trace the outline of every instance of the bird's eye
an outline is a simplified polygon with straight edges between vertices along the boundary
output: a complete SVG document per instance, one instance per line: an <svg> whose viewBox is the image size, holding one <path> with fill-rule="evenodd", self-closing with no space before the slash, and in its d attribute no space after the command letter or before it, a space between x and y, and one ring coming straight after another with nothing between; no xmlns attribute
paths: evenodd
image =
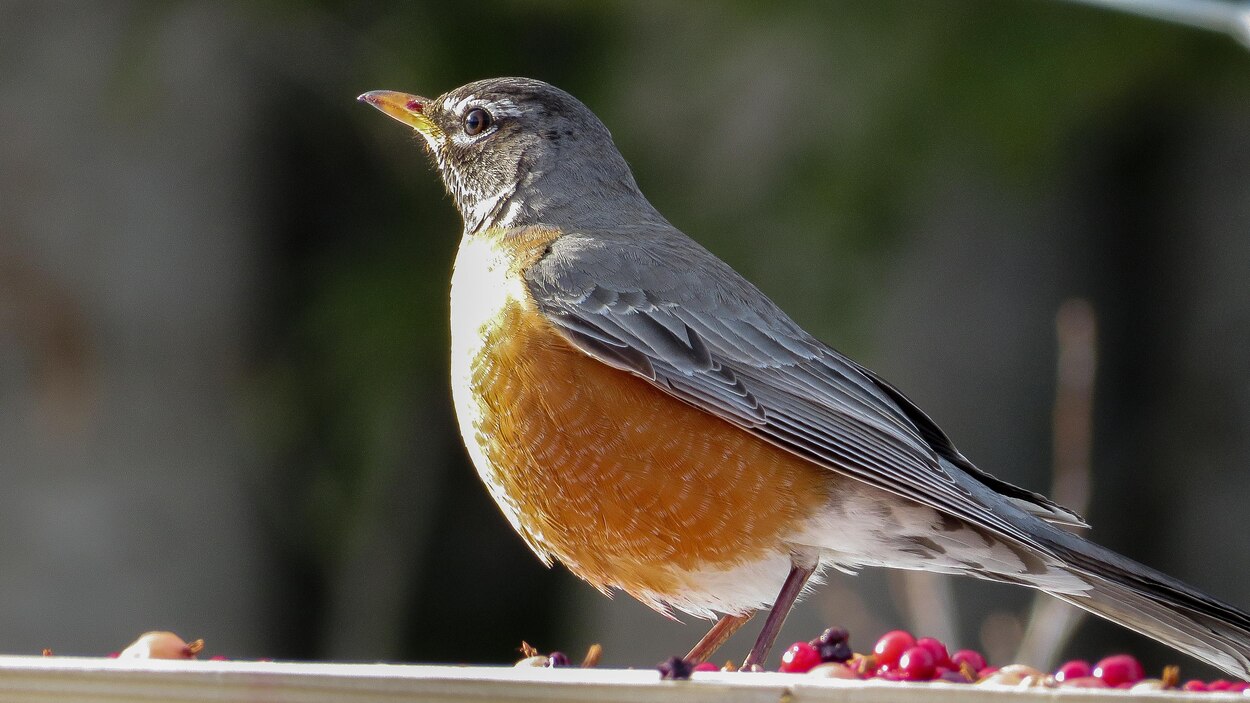
<svg viewBox="0 0 1250 703"><path fill-rule="evenodd" d="M480 134L490 127L493 121L491 115L485 110L481 108L474 108L467 113L464 120L464 130L467 135L474 136Z"/></svg>

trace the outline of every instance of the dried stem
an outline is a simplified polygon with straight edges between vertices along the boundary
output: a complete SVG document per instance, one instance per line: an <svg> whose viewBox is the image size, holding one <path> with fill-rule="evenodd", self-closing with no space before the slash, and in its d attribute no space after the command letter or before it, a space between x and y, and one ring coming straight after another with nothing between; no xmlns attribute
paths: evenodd
<svg viewBox="0 0 1250 703"><path fill-rule="evenodd" d="M1058 347L1056 394L1053 411L1053 483L1051 494L1056 501L1080 514L1085 512L1090 497L1093 396L1096 368L1096 316L1091 305L1085 299L1069 299L1061 305L1056 317L1056 331ZM1015 658L1043 668L1051 667L1083 616L1083 611L1040 593L1035 596L1025 632Z"/></svg>

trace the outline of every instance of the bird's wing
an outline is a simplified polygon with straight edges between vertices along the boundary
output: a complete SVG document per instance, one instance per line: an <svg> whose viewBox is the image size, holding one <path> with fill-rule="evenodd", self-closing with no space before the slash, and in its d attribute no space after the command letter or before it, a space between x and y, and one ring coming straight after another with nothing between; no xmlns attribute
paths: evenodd
<svg viewBox="0 0 1250 703"><path fill-rule="evenodd" d="M850 360L811 337L746 280L694 242L680 235L641 243L634 237L598 233L594 236L564 235L526 273L527 285L539 309L577 348L601 361L640 376L666 392L811 461L970 522L1029 543L1033 541L1018 525L964 488L951 473L964 459L940 430L898 392ZM969 474L1009 500L1029 504L1042 517L1053 503L991 477L1022 495L1012 495L983 480L974 466Z"/></svg>

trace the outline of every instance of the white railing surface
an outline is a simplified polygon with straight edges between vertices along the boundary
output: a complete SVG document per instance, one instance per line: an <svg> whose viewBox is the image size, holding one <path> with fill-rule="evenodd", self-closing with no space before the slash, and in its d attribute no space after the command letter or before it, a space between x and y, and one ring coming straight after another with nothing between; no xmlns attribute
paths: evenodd
<svg viewBox="0 0 1250 703"><path fill-rule="evenodd" d="M47 702L135 702L140 703L226 701L301 703L347 703L455 701L642 703L674 701L684 703L889 703L991 703L998 701L1120 702L1245 701L1249 696L1207 693L1197 694L1032 688L1019 690L1008 687L932 683L920 684L820 679L798 674L697 672L691 681L661 681L655 670L577 669L545 669L504 667L221 661L125 660L97 658L0 656L0 700L6 703Z"/></svg>

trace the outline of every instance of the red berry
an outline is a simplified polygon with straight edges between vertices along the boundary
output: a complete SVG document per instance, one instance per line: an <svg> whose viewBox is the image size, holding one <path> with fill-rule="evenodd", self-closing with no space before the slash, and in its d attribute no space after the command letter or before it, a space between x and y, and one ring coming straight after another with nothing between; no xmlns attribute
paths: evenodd
<svg viewBox="0 0 1250 703"><path fill-rule="evenodd" d="M936 672L934 657L930 649L920 646L913 646L904 651L898 661L897 670L903 679L914 681L924 681L931 680Z"/></svg>
<svg viewBox="0 0 1250 703"><path fill-rule="evenodd" d="M1057 682L1063 682L1071 679L1087 677L1092 675L1092 667L1088 662L1081 660L1073 660L1065 663L1058 668L1054 674L1054 677Z"/></svg>
<svg viewBox="0 0 1250 703"><path fill-rule="evenodd" d="M718 671L721 669L716 665L708 661L704 661L694 666L692 671L697 672Z"/></svg>
<svg viewBox="0 0 1250 703"><path fill-rule="evenodd" d="M1221 679L1219 680L1212 681L1207 684L1207 691L1227 691L1231 686L1231 682Z"/></svg>
<svg viewBox="0 0 1250 703"><path fill-rule="evenodd" d="M797 642L789 647L782 656L779 671L789 673L805 673L822 662L819 653L809 642Z"/></svg>
<svg viewBox="0 0 1250 703"><path fill-rule="evenodd" d="M877 642L873 650L878 665L893 666L898 662L904 651L916 645L915 639L910 633L900 630L895 630L885 633Z"/></svg>
<svg viewBox="0 0 1250 703"><path fill-rule="evenodd" d="M1092 675L1103 680L1109 687L1115 687L1125 683L1135 683L1144 678L1144 670L1141 664L1131 655L1122 654L1107 657L1099 661L1096 665Z"/></svg>
<svg viewBox="0 0 1250 703"><path fill-rule="evenodd" d="M1245 691L1250 690L1250 683L1238 681L1231 684L1228 691L1240 693Z"/></svg>
<svg viewBox="0 0 1250 703"><path fill-rule="evenodd" d="M935 638L927 637L923 637L916 640L916 646L924 648L928 650L933 658L935 666L948 666L951 662L947 648L944 643Z"/></svg>
<svg viewBox="0 0 1250 703"><path fill-rule="evenodd" d="M965 661L974 673L986 668L987 663L983 655L974 650L969 650L965 649L956 652L950 656L951 664L961 669Z"/></svg>
<svg viewBox="0 0 1250 703"><path fill-rule="evenodd" d="M1199 680L1188 680L1181 686L1181 690L1195 692L1203 692L1207 691L1207 687L1205 683Z"/></svg>

